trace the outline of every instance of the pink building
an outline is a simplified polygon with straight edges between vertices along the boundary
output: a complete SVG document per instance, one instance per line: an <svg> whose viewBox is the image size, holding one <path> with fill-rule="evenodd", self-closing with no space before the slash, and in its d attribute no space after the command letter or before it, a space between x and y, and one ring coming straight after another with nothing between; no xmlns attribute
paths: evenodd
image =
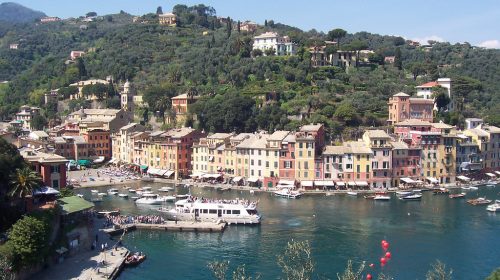
<svg viewBox="0 0 500 280"><path fill-rule="evenodd" d="M295 180L295 171L296 167L295 160L296 156L295 155L295 150L296 138L293 133L287 136L282 142L282 144L279 156L279 178L284 179Z"/></svg>
<svg viewBox="0 0 500 280"><path fill-rule="evenodd" d="M409 178L413 180L419 180L421 172L421 148L417 146L413 145L408 145L407 143L400 141L390 142L393 148L392 153L392 186L397 187L401 183L405 183L404 180L411 182L410 180L403 179L403 182L401 179L404 178Z"/></svg>
<svg viewBox="0 0 500 280"><path fill-rule="evenodd" d="M390 187L391 183L391 178L392 174L392 145L390 144L391 138L385 131L381 130L367 130L363 135L363 139L367 146L370 147L373 152L373 156L371 164L372 168L372 177L370 181L373 188L386 188Z"/></svg>
<svg viewBox="0 0 500 280"><path fill-rule="evenodd" d="M86 53L82 51L71 51L70 56L71 60L75 60L80 57L84 55Z"/></svg>
<svg viewBox="0 0 500 280"><path fill-rule="evenodd" d="M393 97L389 99L388 106L389 117L387 121L390 125L409 119L416 119L424 121L432 122L433 116L434 101L431 99L415 98L411 98L408 94L400 92L400 93L393 95Z"/></svg>

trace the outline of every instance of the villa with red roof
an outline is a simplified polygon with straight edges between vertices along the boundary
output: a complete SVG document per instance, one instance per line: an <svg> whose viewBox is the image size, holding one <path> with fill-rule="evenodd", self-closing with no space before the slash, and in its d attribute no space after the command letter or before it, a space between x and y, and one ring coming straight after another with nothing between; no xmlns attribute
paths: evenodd
<svg viewBox="0 0 500 280"><path fill-rule="evenodd" d="M431 99L433 100L432 96L433 92L432 93L432 88L439 86L445 88L447 91L448 96L452 99L451 90L451 79L449 78L440 78L436 81L434 81L428 82L416 87L417 91L417 96L426 99ZM453 108L453 102L450 102L449 109L452 110ZM433 109L437 109L436 107Z"/></svg>

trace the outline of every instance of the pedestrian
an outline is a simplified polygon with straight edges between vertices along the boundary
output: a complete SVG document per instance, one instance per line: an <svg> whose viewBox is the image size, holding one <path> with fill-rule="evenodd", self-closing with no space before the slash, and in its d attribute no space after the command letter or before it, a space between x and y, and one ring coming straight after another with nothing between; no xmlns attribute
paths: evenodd
<svg viewBox="0 0 500 280"><path fill-rule="evenodd" d="M107 251L108 247L108 244L106 242L105 244L105 248Z"/></svg>
<svg viewBox="0 0 500 280"><path fill-rule="evenodd" d="M101 244L101 252L104 252L104 244Z"/></svg>

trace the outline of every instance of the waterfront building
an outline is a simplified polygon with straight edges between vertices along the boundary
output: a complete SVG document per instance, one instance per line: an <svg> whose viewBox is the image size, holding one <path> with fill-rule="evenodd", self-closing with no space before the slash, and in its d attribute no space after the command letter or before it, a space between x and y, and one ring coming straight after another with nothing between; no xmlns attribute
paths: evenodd
<svg viewBox="0 0 500 280"><path fill-rule="evenodd" d="M478 126L483 124L484 123L483 119L477 118L466 118L465 121L465 125L464 129L472 129L477 127Z"/></svg>
<svg viewBox="0 0 500 280"><path fill-rule="evenodd" d="M166 116L166 123L173 124L177 125L182 127L186 125L186 120L188 119L188 115L189 109L194 102L196 101L195 97L191 96L187 94L182 94L171 98L172 106L173 116Z"/></svg>
<svg viewBox="0 0 500 280"><path fill-rule="evenodd" d="M323 172L324 174L322 179L327 180L331 180L339 186L344 185L343 180L344 170L346 169L348 154L350 154L350 150L347 146L341 145L343 146L326 146L324 149L322 158L323 160ZM341 184L338 183L341 182Z"/></svg>
<svg viewBox="0 0 500 280"><path fill-rule="evenodd" d="M61 156L54 154L50 154L42 152L29 148L21 148L20 151L21 156L34 168L32 169L41 175L42 181L45 186L51 187L57 189L65 188L67 186L66 167L68 160Z"/></svg>
<svg viewBox="0 0 500 280"><path fill-rule="evenodd" d="M68 159L76 160L83 159L88 159L90 155L89 152L89 146L87 140L82 136L61 136L59 137L54 137L49 141L53 146L54 154L64 157Z"/></svg>
<svg viewBox="0 0 500 280"><path fill-rule="evenodd" d="M438 87L443 87L446 91L447 94L450 99L450 103L448 107L451 110L453 110L455 106L454 105L454 99L451 90L451 79L449 78L440 78L436 81L433 81L425 83L416 87L417 91L417 96L426 99L434 101L434 98L432 97L433 93L433 88ZM435 105L434 109L437 110L437 108Z"/></svg>
<svg viewBox="0 0 500 280"><path fill-rule="evenodd" d="M244 176L249 183L256 185L263 182L265 170L267 140L269 135L264 133L262 134L255 134L247 138L240 143L236 147L237 169L239 171L238 176Z"/></svg>
<svg viewBox="0 0 500 280"><path fill-rule="evenodd" d="M254 37L253 50L257 49L261 50L264 56L266 50L271 50L271 49L275 51L275 55L280 56L291 55L295 55L298 49L298 45L292 42L288 36L281 36L275 32L266 32L262 34Z"/></svg>
<svg viewBox="0 0 500 280"><path fill-rule="evenodd" d="M472 137L464 134L457 134L456 157L456 171L457 173L477 171L482 169L482 160L480 151L479 146L476 142L472 140Z"/></svg>
<svg viewBox="0 0 500 280"><path fill-rule="evenodd" d="M296 168L295 154L296 150L296 136L294 133L290 133L285 137L281 143L280 155L279 160L279 178L287 180L295 180Z"/></svg>
<svg viewBox="0 0 500 280"><path fill-rule="evenodd" d="M112 135L112 158L116 161L121 161L126 163L130 163L133 158L130 157L130 155L133 151L133 143L131 143L131 137L133 133L145 131L145 127L143 125L136 123L131 123L127 125L120 128L117 132Z"/></svg>
<svg viewBox="0 0 500 280"><path fill-rule="evenodd" d="M296 157L295 162L296 163L295 176L296 179L302 182L302 186L312 187L311 183L315 178L315 154L316 156L315 147L315 138L311 135L305 132L302 132L302 127L300 132L296 133L296 140L295 153Z"/></svg>
<svg viewBox="0 0 500 280"><path fill-rule="evenodd" d="M283 148L283 140L291 133L288 131L274 131L267 139L267 145L265 167L263 185L264 186L269 188L275 186L279 183L280 165L280 160L281 152Z"/></svg>
<svg viewBox="0 0 500 280"><path fill-rule="evenodd" d="M493 168L500 167L500 128L493 126L482 124L474 128L465 130L463 135L470 137L472 141L478 145L478 146L482 161L482 168Z"/></svg>
<svg viewBox="0 0 500 280"><path fill-rule="evenodd" d="M363 135L363 140L368 147L372 150L373 156L371 164L372 176L370 180L372 187L377 188L386 188L390 187L392 174L391 175L392 167L392 151L391 138L385 131L381 130L367 130ZM370 173L369 166L366 166L366 172Z"/></svg>
<svg viewBox="0 0 500 280"><path fill-rule="evenodd" d="M392 149L392 177L391 183L393 187L398 187L401 183L405 183L403 178L409 178L416 181L421 179L421 150L420 146L408 144L402 141L391 141Z"/></svg>
<svg viewBox="0 0 500 280"><path fill-rule="evenodd" d="M413 98L409 95L405 93L401 92L394 95L389 99L388 106L389 117L387 121L389 125L401 122L408 119L416 119L424 121L433 122L433 115L434 101L422 98Z"/></svg>
<svg viewBox="0 0 500 280"><path fill-rule="evenodd" d="M112 147L111 136L109 130L99 129L90 129L83 133L83 136L87 144L88 148L88 157L104 157L105 160L111 159L112 155Z"/></svg>

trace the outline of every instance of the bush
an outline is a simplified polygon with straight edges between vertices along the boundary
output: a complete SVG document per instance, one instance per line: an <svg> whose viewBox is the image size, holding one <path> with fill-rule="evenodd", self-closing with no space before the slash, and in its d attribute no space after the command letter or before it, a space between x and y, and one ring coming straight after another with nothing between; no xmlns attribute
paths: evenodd
<svg viewBox="0 0 500 280"><path fill-rule="evenodd" d="M23 267L43 262L48 252L49 226L41 220L34 217L25 216L15 223L9 233L10 240L8 242L12 247L15 253L16 264L17 268Z"/></svg>

